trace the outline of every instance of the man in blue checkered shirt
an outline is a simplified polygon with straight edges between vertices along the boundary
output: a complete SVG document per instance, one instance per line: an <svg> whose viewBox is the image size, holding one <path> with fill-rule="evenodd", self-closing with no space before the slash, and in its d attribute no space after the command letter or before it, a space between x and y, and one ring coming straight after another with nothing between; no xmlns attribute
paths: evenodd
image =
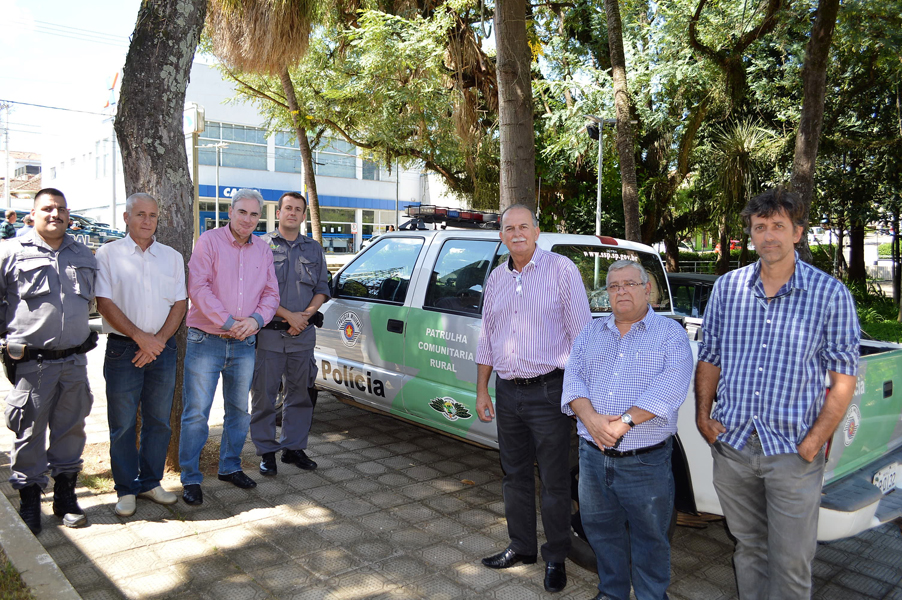
<svg viewBox="0 0 902 600"><path fill-rule="evenodd" d="M711 446L714 460L714 484L730 530L737 540L734 562L740 599L810 598L811 591L811 565L816 549L817 523L825 462L824 448L846 411L854 391L858 367L860 331L852 296L841 282L799 259L794 247L804 233L806 212L799 197L779 186L752 199L741 213L760 261L718 279L706 308L696 374L697 426ZM825 396L826 378L831 382Z"/></svg>
<svg viewBox="0 0 902 600"><path fill-rule="evenodd" d="M677 428L677 412L686 397L694 366L687 333L677 321L655 313L648 302L651 286L647 272L637 261L621 260L609 265L606 284L613 315L589 323L575 340L565 372L562 412L578 417L580 476L579 483L580 513L585 534L596 555L599 578L597 599L629 600L631 582L638 600L664 600L670 580L670 548L668 532L674 508L674 482L671 467L672 437Z"/></svg>

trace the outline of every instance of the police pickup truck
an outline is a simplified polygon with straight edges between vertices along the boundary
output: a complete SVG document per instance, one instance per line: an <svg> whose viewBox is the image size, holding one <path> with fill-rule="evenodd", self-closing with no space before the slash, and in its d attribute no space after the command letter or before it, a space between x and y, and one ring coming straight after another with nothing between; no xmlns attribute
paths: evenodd
<svg viewBox="0 0 902 600"><path fill-rule="evenodd" d="M332 299L323 306L324 325L316 337L317 387L348 401L480 445L497 448L496 424L479 421L475 414L477 368L475 357L480 328L484 285L491 270L507 260L508 253L495 230L411 230L385 234L354 257L331 281ZM825 541L850 536L902 515L902 433L902 390L896 395L893 383L902 363L902 345L863 340L861 368L851 406L829 443L818 538ZM605 281L608 264L621 259L636 259L648 270L652 286L650 302L654 310L686 320L696 335L700 321L674 315L669 285L660 256L649 246L607 237L543 233L538 240L539 247L569 257L581 271L593 316L600 317L611 312ZM676 484L676 507L683 512L723 514L712 483L713 462L709 448L695 427L693 387L679 413L679 432L675 441L672 463ZM697 342L691 342L697 356Z"/></svg>

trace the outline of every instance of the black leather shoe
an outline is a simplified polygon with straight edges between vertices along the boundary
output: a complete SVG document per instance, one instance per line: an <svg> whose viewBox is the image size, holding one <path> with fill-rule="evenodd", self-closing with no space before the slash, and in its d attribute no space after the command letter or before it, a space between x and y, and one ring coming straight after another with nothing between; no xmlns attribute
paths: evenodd
<svg viewBox="0 0 902 600"><path fill-rule="evenodd" d="M565 569L565 563L561 562L559 563L547 562L545 569L544 587L546 591L553 593L562 591L566 587L567 579Z"/></svg>
<svg viewBox="0 0 902 600"><path fill-rule="evenodd" d="M218 480L229 482L238 487L244 489L248 489L256 487L256 482L249 477L242 471L237 471L228 475L218 474Z"/></svg>
<svg viewBox="0 0 902 600"><path fill-rule="evenodd" d="M183 499L187 505L201 505L203 502L203 495L200 484L186 484L183 489Z"/></svg>
<svg viewBox="0 0 902 600"><path fill-rule="evenodd" d="M289 464L293 464L304 470L315 470L318 465L306 455L303 449L297 450L286 449L282 451L281 462Z"/></svg>
<svg viewBox="0 0 902 600"><path fill-rule="evenodd" d="M520 562L524 564L534 564L537 560L537 555L528 555L518 554L509 547L505 550L498 554L482 559L482 564L493 569L503 569L511 567Z"/></svg>
<svg viewBox="0 0 902 600"><path fill-rule="evenodd" d="M595 600L612 600L609 596L601 592L600 592L592 599Z"/></svg>
<svg viewBox="0 0 902 600"><path fill-rule="evenodd" d="M277 465L274 452L262 454L259 470L261 475L266 476L275 476L277 473Z"/></svg>

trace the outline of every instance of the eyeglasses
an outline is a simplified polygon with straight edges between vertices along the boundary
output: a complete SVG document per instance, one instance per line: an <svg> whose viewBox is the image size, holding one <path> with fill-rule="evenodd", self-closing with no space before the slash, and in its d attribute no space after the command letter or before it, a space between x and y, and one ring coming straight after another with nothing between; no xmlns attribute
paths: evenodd
<svg viewBox="0 0 902 600"><path fill-rule="evenodd" d="M632 289L643 284L639 282L628 281L621 284L612 284L607 286L607 291L611 294L615 294L623 290L632 291Z"/></svg>

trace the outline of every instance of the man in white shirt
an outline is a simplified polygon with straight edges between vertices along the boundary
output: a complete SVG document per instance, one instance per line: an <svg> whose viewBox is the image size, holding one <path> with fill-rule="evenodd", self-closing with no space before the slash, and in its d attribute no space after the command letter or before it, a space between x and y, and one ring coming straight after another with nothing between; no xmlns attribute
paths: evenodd
<svg viewBox="0 0 902 600"><path fill-rule="evenodd" d="M110 446L111 464L118 500L114 511L125 518L136 512L136 497L146 498L161 504L174 504L178 497L160 486L171 432L170 419L176 376L176 344L174 335L181 323L187 308L184 259L179 252L156 241L154 237L159 217L159 205L149 194L137 193L127 198L124 216L128 231L127 237L104 245L96 252L98 267L96 294L98 309L103 317L103 332L109 333L104 366L111 442ZM136 422L139 405L142 418L140 448L136 448Z"/></svg>

